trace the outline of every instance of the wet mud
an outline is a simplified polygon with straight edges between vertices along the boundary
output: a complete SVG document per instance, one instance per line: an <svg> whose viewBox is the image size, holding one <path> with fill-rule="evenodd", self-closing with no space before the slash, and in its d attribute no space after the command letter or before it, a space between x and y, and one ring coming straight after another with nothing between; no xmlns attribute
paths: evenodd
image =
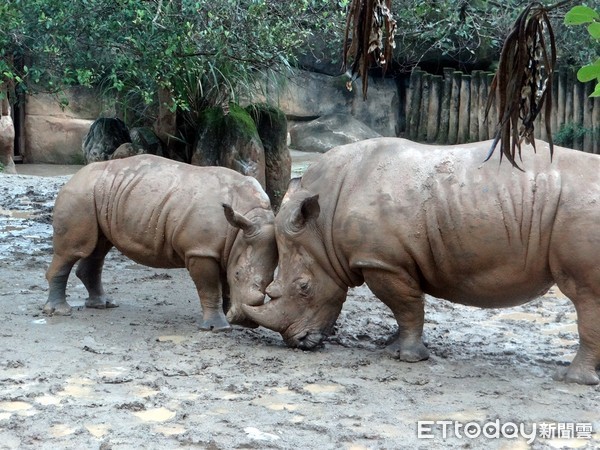
<svg viewBox="0 0 600 450"><path fill-rule="evenodd" d="M83 308L86 292L73 273L68 284L68 299L74 310L71 317L47 317L40 312L48 294L44 273L51 259L51 216L54 197L68 176L48 177L0 175L0 449L54 449L58 448L135 449L199 448L203 449L292 448L320 449L479 448L499 449L594 448L600 447L600 388L566 384L553 380L553 373L573 359L578 343L575 311L570 301L555 288L544 297L516 309L482 310L427 298L425 339L432 356L428 361L411 364L389 358L382 349L397 327L389 310L364 287L352 289L331 337L316 351L307 352L286 348L279 335L268 330L236 328L227 333L199 332L200 308L195 289L185 270L160 270L140 266L111 250L102 276L107 290L121 307L104 311ZM528 432L537 426L535 438L529 442L521 433L471 437L455 432L454 424L522 424ZM418 421L433 423L419 435ZM540 432L544 423L554 426L552 434ZM441 422L452 422L445 431Z"/></svg>

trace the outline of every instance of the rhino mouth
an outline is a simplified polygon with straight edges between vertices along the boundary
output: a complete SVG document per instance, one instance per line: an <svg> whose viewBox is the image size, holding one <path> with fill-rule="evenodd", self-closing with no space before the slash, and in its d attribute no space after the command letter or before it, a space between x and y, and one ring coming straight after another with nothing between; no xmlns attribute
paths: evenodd
<svg viewBox="0 0 600 450"><path fill-rule="evenodd" d="M284 340L286 344L290 347L295 348L299 348L303 350L310 350L314 349L322 343L327 335L320 332L315 332L305 331L300 333L293 336L284 336Z"/></svg>
<svg viewBox="0 0 600 450"><path fill-rule="evenodd" d="M316 348L321 345L326 338L333 332L335 321L333 322L320 331L314 330L307 330L294 334L289 334L289 329L282 334L284 341L289 347L298 348L305 350L311 350Z"/></svg>

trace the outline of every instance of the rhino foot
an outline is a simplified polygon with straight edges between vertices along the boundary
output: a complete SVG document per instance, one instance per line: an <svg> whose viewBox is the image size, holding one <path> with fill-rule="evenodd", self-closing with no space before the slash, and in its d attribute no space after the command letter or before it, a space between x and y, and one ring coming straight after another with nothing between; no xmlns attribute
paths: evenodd
<svg viewBox="0 0 600 450"><path fill-rule="evenodd" d="M68 316L72 314L72 307L65 301L57 303L52 303L49 301L43 306L43 313L50 316L55 315Z"/></svg>
<svg viewBox="0 0 600 450"><path fill-rule="evenodd" d="M85 303L86 308L105 309L114 308L118 307L118 304L109 299L103 298L88 298Z"/></svg>
<svg viewBox="0 0 600 450"><path fill-rule="evenodd" d="M391 343L385 348L385 352L392 357L406 362L416 362L428 359L429 357L429 352L421 340L422 339L410 339L406 338L402 339L399 337Z"/></svg>
<svg viewBox="0 0 600 450"><path fill-rule="evenodd" d="M568 383L574 383L586 385L595 385L600 384L600 378L595 370L588 370L577 367L571 365L567 367L563 367L558 369L554 379Z"/></svg>
<svg viewBox="0 0 600 450"><path fill-rule="evenodd" d="M202 321L199 328L203 331L227 331L231 330L231 325L230 325L222 311L217 311L210 314L205 313Z"/></svg>

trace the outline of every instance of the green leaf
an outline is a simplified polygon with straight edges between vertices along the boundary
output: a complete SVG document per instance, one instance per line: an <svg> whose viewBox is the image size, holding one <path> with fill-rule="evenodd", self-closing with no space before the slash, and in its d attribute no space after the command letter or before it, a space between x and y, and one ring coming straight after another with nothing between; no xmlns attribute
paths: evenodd
<svg viewBox="0 0 600 450"><path fill-rule="evenodd" d="M595 88L595 89L590 96L591 97L600 97L600 83L598 83Z"/></svg>
<svg viewBox="0 0 600 450"><path fill-rule="evenodd" d="M586 82L591 81L595 79L600 79L600 60L597 60L594 64L586 65L579 69L577 73L577 77L580 82Z"/></svg>
<svg viewBox="0 0 600 450"><path fill-rule="evenodd" d="M589 23L600 18L600 15L593 9L586 6L574 6L565 16L564 23L567 25L579 25Z"/></svg>
<svg viewBox="0 0 600 450"><path fill-rule="evenodd" d="M594 22L588 26L588 31L591 36L596 39L600 39L600 22Z"/></svg>

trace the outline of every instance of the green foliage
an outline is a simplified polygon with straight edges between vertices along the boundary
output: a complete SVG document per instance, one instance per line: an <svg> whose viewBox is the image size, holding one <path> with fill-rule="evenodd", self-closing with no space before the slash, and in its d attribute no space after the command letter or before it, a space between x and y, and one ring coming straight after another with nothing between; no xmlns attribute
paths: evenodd
<svg viewBox="0 0 600 450"><path fill-rule="evenodd" d="M15 81L24 89L57 92L66 85L98 85L108 92L117 93L123 101L141 101L148 105L155 101L158 87L162 86L174 94L173 108L185 111L217 104L225 104L253 86L253 80L260 70L282 70L293 65L295 52L315 30L327 30L332 22L343 21L339 4L332 9L328 0L290 0L283 2L263 0L223 0L219 1L163 0L1 0L0 5L0 81Z"/></svg>
<svg viewBox="0 0 600 450"><path fill-rule="evenodd" d="M586 6L574 6L565 16L565 25L587 25L587 29L590 36L598 42L600 39L600 14L595 10ZM597 81L595 89L590 97L600 97L600 57L594 63L585 65L578 70L577 75L578 80L582 82Z"/></svg>
<svg viewBox="0 0 600 450"><path fill-rule="evenodd" d="M584 127L580 124L570 123L566 123L561 126L559 130L553 137L554 144L561 146L568 147L568 148L572 147L575 141L592 132L592 130Z"/></svg>
<svg viewBox="0 0 600 450"><path fill-rule="evenodd" d="M4 164L2 163L0 163L0 173L3 173L5 169Z"/></svg>

